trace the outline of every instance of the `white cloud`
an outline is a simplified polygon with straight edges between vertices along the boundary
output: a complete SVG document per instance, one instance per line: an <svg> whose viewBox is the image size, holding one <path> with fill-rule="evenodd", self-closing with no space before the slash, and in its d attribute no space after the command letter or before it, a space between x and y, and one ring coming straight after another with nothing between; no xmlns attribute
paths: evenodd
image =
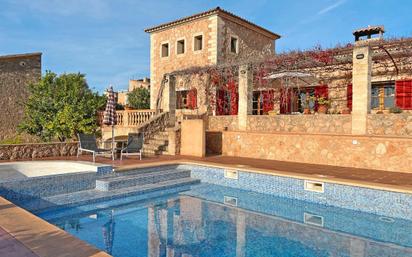
<svg viewBox="0 0 412 257"><path fill-rule="evenodd" d="M335 9L346 2L346 0L340 0L332 4L327 6L322 9L316 14L321 15L322 15L327 13Z"/></svg>

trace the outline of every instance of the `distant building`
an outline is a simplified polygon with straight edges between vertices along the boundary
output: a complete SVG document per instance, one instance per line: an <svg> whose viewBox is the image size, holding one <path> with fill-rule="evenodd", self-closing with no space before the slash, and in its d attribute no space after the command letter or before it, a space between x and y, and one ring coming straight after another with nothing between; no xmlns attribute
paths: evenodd
<svg viewBox="0 0 412 257"><path fill-rule="evenodd" d="M150 92L150 79L146 77L145 78L134 80L136 79L130 79L129 81L128 90L120 91L116 93L116 95L117 103L123 105L123 106L127 104L127 94L137 88L144 88L149 90Z"/></svg>
<svg viewBox="0 0 412 257"><path fill-rule="evenodd" d="M12 137L16 134L17 125L22 121L24 113L24 103L28 96L28 84L41 80L41 57L42 53L28 53L26 54L21 54L0 56L0 109L0 140Z"/></svg>

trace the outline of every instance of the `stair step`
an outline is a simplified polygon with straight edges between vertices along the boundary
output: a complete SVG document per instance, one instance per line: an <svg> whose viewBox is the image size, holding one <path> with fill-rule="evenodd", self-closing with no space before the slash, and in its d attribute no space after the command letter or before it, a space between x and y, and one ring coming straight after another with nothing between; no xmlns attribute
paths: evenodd
<svg viewBox="0 0 412 257"><path fill-rule="evenodd" d="M154 139L149 139L144 142L145 146L146 144L149 145L166 145L168 144L168 140L165 140L161 139L163 140L152 138Z"/></svg>
<svg viewBox="0 0 412 257"><path fill-rule="evenodd" d="M105 178L96 180L96 189L103 191L110 191L116 189L135 186L140 185L153 184L169 180L173 180L190 177L190 170L179 170L173 169L171 170L167 170L151 172L141 173L129 175L123 175L112 177Z"/></svg>
<svg viewBox="0 0 412 257"><path fill-rule="evenodd" d="M108 191L102 191L94 189L90 190L80 191L68 194L58 195L44 198L37 202L29 202L22 205L22 207L36 213L47 211L51 211L54 209L67 208L75 206L96 203L98 202L123 198L127 196L131 196L149 193L155 191L187 185L191 185L200 183L200 179L186 178L180 178L182 179L170 180L161 182L154 184L140 185Z"/></svg>
<svg viewBox="0 0 412 257"><path fill-rule="evenodd" d="M147 140L155 139L156 140L168 140L168 135L160 134L155 134L154 136Z"/></svg>
<svg viewBox="0 0 412 257"><path fill-rule="evenodd" d="M142 152L144 157L147 157L159 155L168 155L168 151L156 150L158 151L150 150L143 150Z"/></svg>
<svg viewBox="0 0 412 257"><path fill-rule="evenodd" d="M160 150L167 151L167 148L169 148L165 145L158 146L154 145L144 145L143 147L143 151L146 150L151 150L156 151Z"/></svg>

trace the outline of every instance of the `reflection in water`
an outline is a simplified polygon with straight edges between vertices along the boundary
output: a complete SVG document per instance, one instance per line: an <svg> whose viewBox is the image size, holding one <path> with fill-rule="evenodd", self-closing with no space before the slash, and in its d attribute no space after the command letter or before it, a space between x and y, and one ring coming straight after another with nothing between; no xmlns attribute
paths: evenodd
<svg viewBox="0 0 412 257"><path fill-rule="evenodd" d="M412 257L412 249L411 222L397 219L390 223L381 222L378 217L371 214L364 214L342 209L333 208L249 192L207 185L202 188L210 193L205 193L200 186L197 190L186 191L184 195L175 195L144 203L138 202L123 206L111 207L106 210L80 212L63 218L60 211L59 217L51 221L76 236L117 257L141 256L158 257L268 257L272 256L285 257L293 256L314 257L382 257L387 256Z"/></svg>

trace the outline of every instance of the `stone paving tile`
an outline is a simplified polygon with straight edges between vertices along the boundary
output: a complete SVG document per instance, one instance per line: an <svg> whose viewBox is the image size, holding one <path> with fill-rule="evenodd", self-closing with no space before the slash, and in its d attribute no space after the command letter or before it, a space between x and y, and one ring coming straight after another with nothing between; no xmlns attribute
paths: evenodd
<svg viewBox="0 0 412 257"><path fill-rule="evenodd" d="M15 257L37 257L39 256L35 254L26 247L21 243L0 227L0 256Z"/></svg>

